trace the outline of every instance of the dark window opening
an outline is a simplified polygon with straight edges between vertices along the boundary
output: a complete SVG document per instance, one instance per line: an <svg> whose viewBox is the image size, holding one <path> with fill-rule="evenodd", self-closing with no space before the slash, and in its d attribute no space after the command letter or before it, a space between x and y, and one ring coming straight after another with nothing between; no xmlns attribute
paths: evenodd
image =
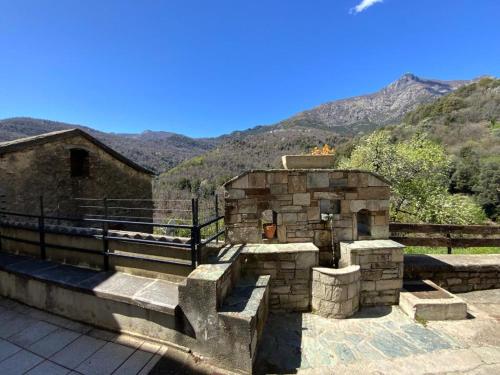
<svg viewBox="0 0 500 375"><path fill-rule="evenodd" d="M81 149L70 149L71 169L71 177L89 177L89 155L88 151Z"/></svg>
<svg viewBox="0 0 500 375"><path fill-rule="evenodd" d="M358 236L370 236L371 234L371 215L369 211L367 210L362 210L357 213L357 228Z"/></svg>

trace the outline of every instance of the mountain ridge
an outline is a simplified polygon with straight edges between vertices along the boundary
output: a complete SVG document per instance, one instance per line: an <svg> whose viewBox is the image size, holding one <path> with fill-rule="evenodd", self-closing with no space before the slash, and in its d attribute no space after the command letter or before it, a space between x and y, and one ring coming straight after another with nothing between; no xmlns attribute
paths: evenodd
<svg viewBox="0 0 500 375"><path fill-rule="evenodd" d="M399 122L406 113L423 103L430 102L474 80L458 80L448 81L422 78L407 72L402 76L377 92L328 102L298 113L276 124L256 126L245 130L238 130L214 138L192 138L184 135L166 131L156 131L146 130L140 133L106 133L87 126L25 117L18 117L0 120L0 142L52 131L76 127L88 132L116 150L140 164L158 172L166 171L185 161L211 151L229 142L250 137L257 143L256 137L272 134L282 136L275 141L289 143L304 135L310 144L314 143L313 138L316 137L316 143L324 141L335 134L344 137L351 137L374 129L381 126ZM290 152L301 150L303 146L287 148Z"/></svg>

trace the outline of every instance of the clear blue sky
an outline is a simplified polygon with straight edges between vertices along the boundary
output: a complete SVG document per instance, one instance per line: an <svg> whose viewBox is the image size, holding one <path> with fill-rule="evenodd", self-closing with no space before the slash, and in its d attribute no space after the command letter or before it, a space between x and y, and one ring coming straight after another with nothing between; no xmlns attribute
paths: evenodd
<svg viewBox="0 0 500 375"><path fill-rule="evenodd" d="M406 72L411 72L423 77L450 79L470 78L485 74L500 76L500 0L365 0L360 13L353 8L363 0L211 0L88 0L82 1L60 0L0 0L0 117L27 116L83 124L106 131L121 132L139 132L146 129L172 131L194 136L213 136L262 124L271 124L300 111L330 100L376 91Z"/></svg>

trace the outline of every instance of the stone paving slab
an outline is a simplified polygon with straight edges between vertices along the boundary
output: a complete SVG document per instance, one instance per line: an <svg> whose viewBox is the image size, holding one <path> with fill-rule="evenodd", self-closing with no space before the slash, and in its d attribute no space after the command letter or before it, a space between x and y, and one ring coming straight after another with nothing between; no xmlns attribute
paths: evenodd
<svg viewBox="0 0 500 375"><path fill-rule="evenodd" d="M465 293L460 295L470 306L468 319L456 321L417 322L411 319L396 306L388 307L363 308L350 319L327 319L310 313L277 315L271 314L263 336L256 364L257 374L270 373L338 374L373 373L381 374L468 373L500 374L500 321L497 317L500 313L500 290Z"/></svg>

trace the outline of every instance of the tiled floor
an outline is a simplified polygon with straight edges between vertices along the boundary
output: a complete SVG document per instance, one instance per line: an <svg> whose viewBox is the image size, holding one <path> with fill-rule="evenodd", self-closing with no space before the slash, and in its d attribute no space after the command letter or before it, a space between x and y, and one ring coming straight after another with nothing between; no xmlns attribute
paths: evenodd
<svg viewBox="0 0 500 375"><path fill-rule="evenodd" d="M202 373L202 370L187 370L192 360L187 353L179 352L185 355L180 363L172 364L172 360L168 358L167 351L171 357L180 357L177 350L129 336L115 334L62 318L18 303L11 300L0 298L0 375L28 374L33 375L94 374L98 375L113 374L126 374L171 373L175 366L185 369L175 373Z"/></svg>

